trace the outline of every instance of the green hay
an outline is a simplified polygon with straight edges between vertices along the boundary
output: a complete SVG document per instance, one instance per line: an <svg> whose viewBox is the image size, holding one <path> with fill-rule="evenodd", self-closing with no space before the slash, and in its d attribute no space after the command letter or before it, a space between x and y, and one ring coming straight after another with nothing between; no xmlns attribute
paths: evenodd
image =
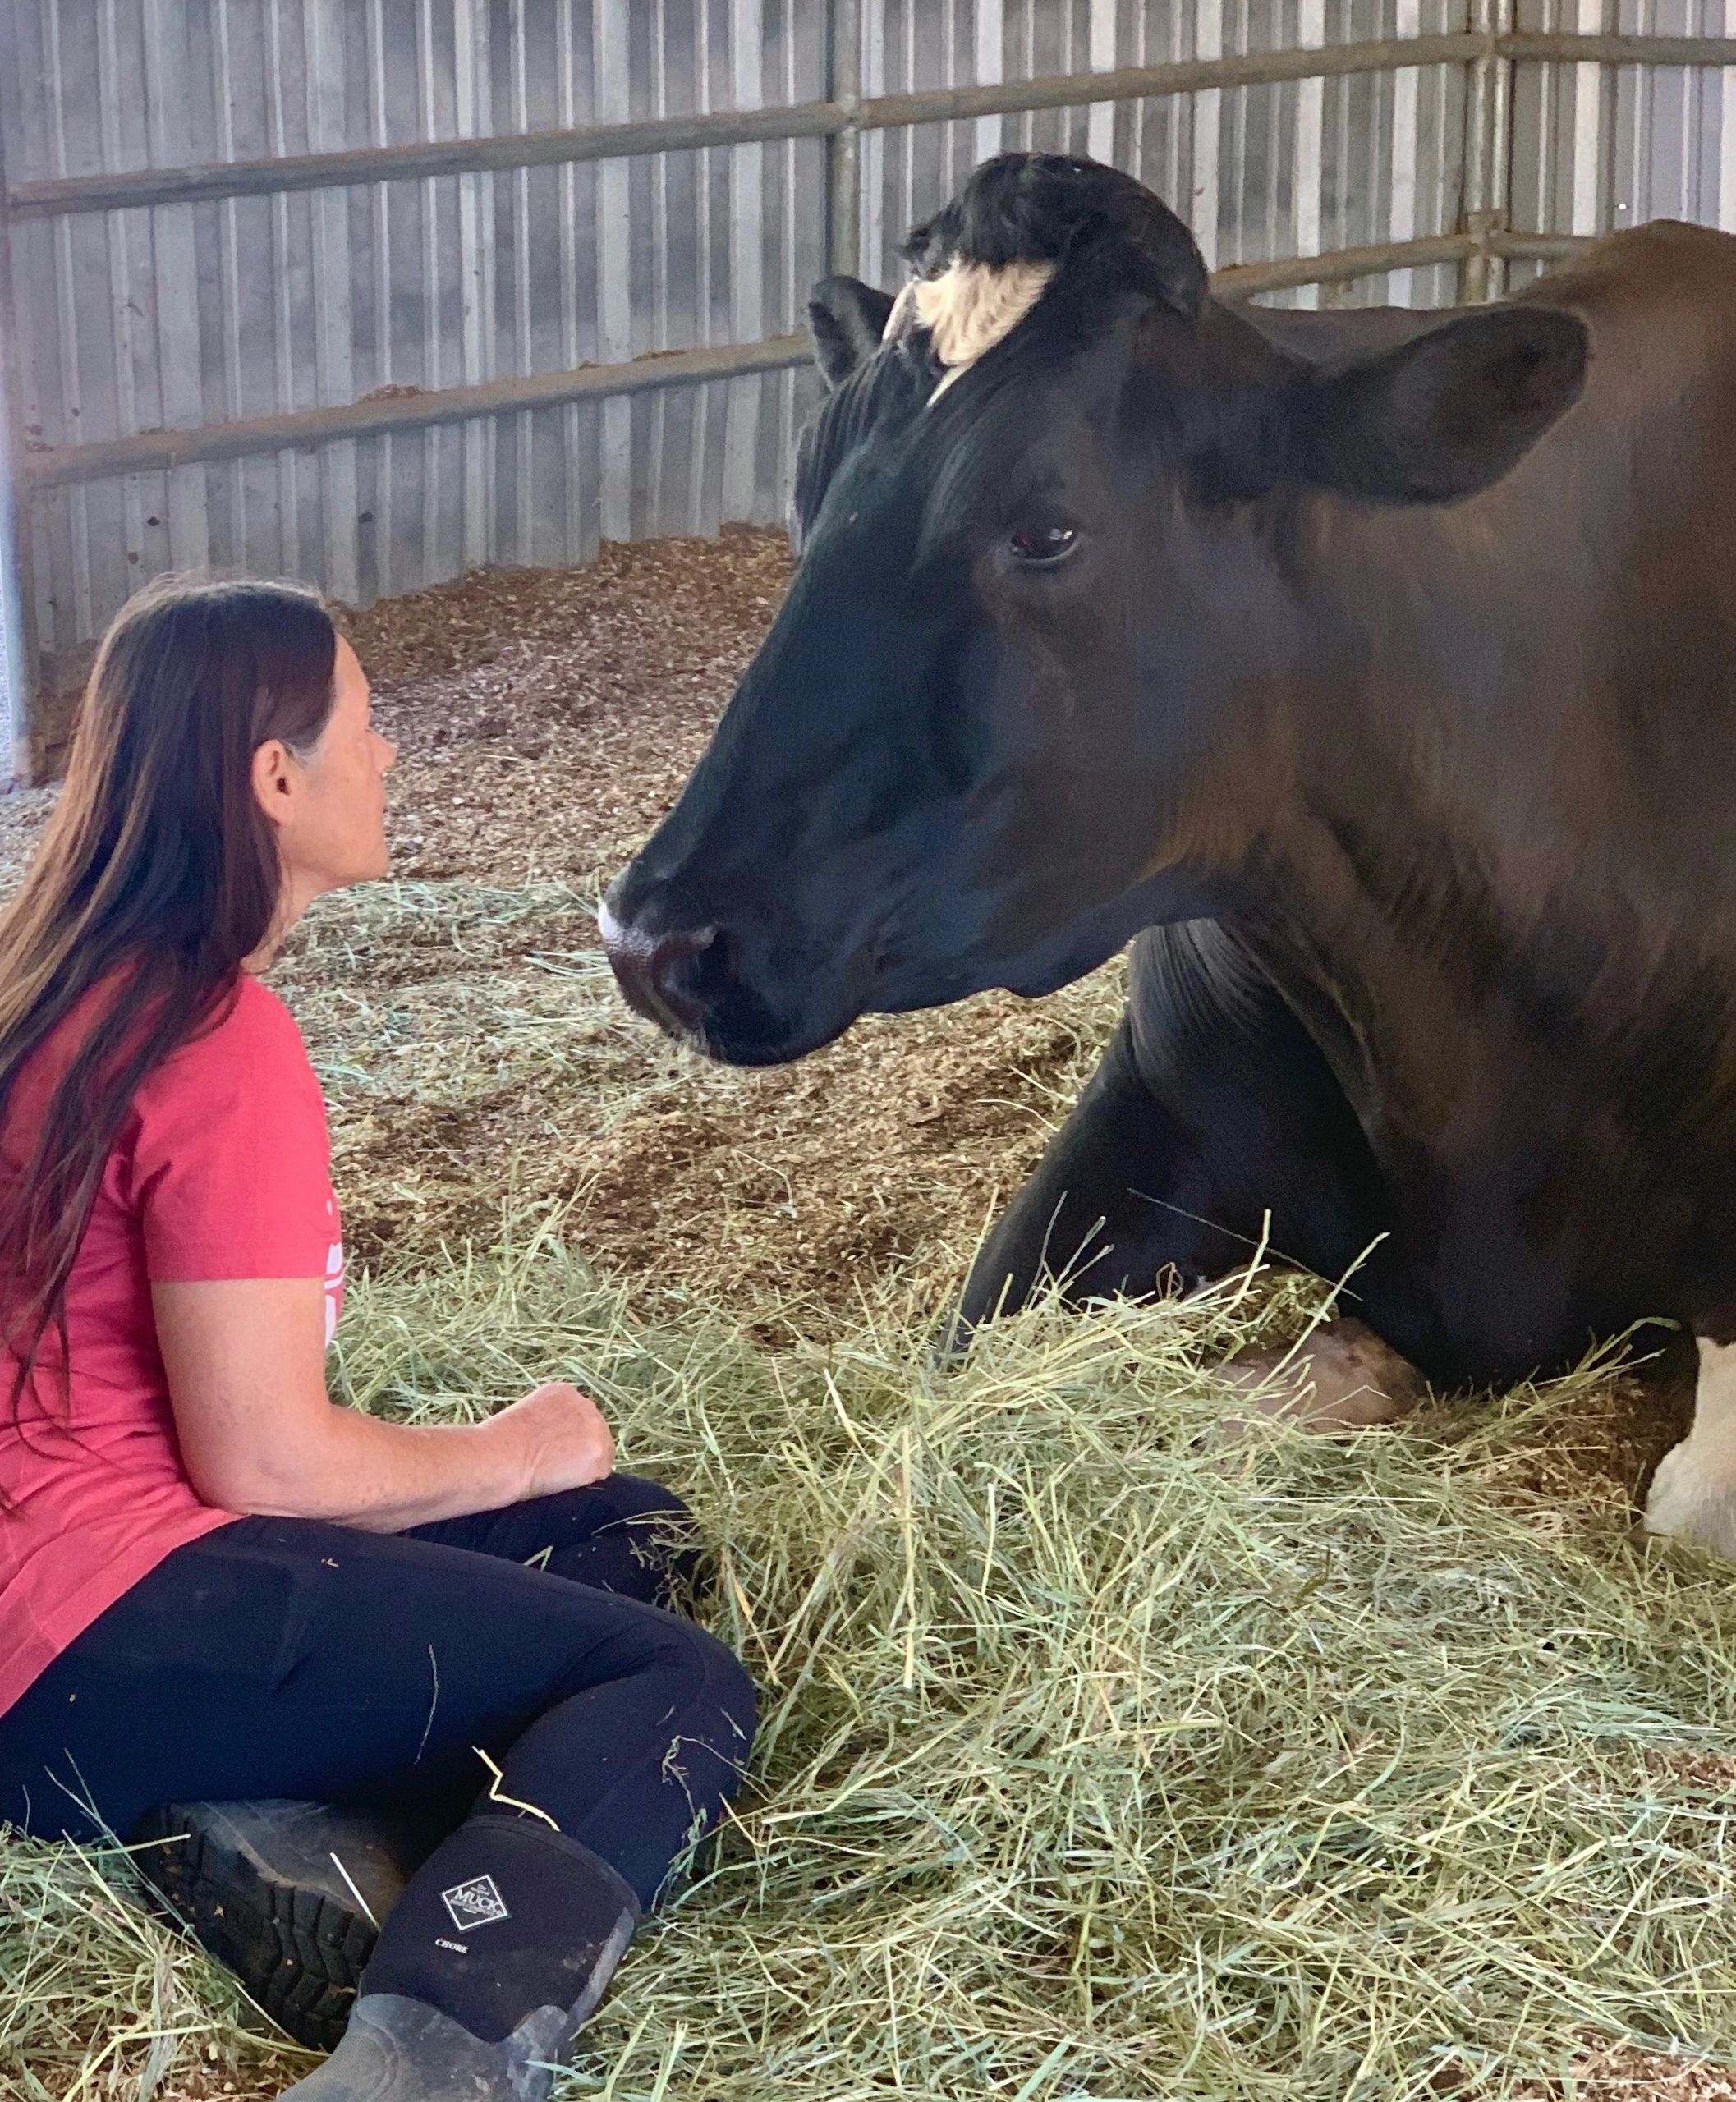
<svg viewBox="0 0 1736 2102"><path fill-rule="evenodd" d="M1186 2098L1186 2102L1397 2102L1398 2098L1664 2092L1661 2086L1560 2085L1614 2045L1677 2059L1735 2060L1736 1597L1727 1567L1636 1546L1607 1483L1541 1497L1539 1461L1576 1393L1602 1375L1338 1443L1266 1427L1238 1444L1213 1434L1225 1404L1209 1364L1236 1343L1295 1333L1319 1289L1231 1286L1190 1305L1030 1314L988 1333L962 1369L938 1371L927 1354L929 1305L887 1278L831 1342L760 1347L703 1304L649 1329L583 1267L556 1218L518 1214L499 1249L356 1288L336 1358L339 1386L360 1405L419 1420L473 1416L548 1376L571 1375L600 1395L621 1433L622 1464L679 1486L719 1549L714 1623L750 1661L764 1694L753 1783L687 1893L641 1939L562 2091L624 2102L954 2102ZM269 2039L214 1966L134 1903L126 1861L11 1843L0 1846L0 2095L170 2102L275 2094L307 2061ZM560 1019L603 1032L602 994L561 931L577 902L553 885L544 893L375 893L393 931L393 984L363 984L381 929L359 915L318 924L296 965L296 1003L338 1093L482 1085L493 1060L587 1058ZM406 975L416 924L439 969Z"/></svg>
<svg viewBox="0 0 1736 2102"><path fill-rule="evenodd" d="M1454 1435L1377 1434L1341 1445L1278 1430L1229 1448L1210 1436L1221 1406L1203 1358L1249 1333L1248 1301L1026 1319L989 1338L965 1370L936 1376L914 1335L869 1327L832 1352L751 1353L719 1329L636 1337L555 1243L514 1264L371 1294L344 1361L360 1398L426 1411L482 1363L503 1394L557 1365L604 1394L623 1427L623 1463L682 1483L723 1550L720 1622L769 1690L756 1788L706 1878L636 1959L575 2074L576 2091L746 2102L879 2095L1338 2097L1503 2092L1583 2055L1589 2036L1726 2054L1736 2034L1736 1922L1724 1899L1733 1824L1702 1756L1732 1742L1736 1613L1722 1570L1633 1550L1606 1514L1532 1502L1511 1478L1545 1400Z"/></svg>

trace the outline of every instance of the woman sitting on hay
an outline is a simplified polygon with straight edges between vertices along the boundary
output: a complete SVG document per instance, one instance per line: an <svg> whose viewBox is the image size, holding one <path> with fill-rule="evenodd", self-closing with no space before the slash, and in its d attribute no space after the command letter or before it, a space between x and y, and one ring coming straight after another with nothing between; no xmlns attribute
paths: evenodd
<svg viewBox="0 0 1736 2102"><path fill-rule="evenodd" d="M754 1725L751 1685L728 1650L668 1605L691 1563L678 1499L654 1484L612 1474L613 1439L595 1404L570 1384L549 1384L475 1426L406 1427L332 1405L324 1370L344 1283L324 1104L294 1021L256 975L312 898L386 872L383 780L393 750L370 726L367 681L316 599L284 588L209 584L163 589L134 601L111 629L89 685L66 787L26 883L0 925L0 1816L35 1835L148 1841L140 1863L291 2032L338 2050L292 2092L300 2102L416 2102L433 2094L537 2102L679 1854L736 1787Z"/></svg>

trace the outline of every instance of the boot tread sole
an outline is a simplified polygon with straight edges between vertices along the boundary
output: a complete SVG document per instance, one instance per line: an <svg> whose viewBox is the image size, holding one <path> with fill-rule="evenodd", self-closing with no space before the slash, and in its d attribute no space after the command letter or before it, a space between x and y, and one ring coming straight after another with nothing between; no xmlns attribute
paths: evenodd
<svg viewBox="0 0 1736 2102"><path fill-rule="evenodd" d="M347 2027L361 1974L373 1951L376 1931L356 1907L272 1874L251 1852L214 1830L186 1805L151 1813L137 1836L143 1844L134 1857L146 1882L188 1926L201 1945L239 1978L253 1999L295 2040L310 2049L333 2051Z"/></svg>

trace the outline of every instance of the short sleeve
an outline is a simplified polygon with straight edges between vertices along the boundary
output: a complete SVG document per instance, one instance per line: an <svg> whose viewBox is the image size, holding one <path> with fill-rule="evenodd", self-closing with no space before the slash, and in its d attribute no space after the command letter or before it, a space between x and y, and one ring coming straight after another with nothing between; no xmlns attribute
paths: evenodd
<svg viewBox="0 0 1736 2102"><path fill-rule="evenodd" d="M251 979L245 979L233 1007L218 1025L174 1053L141 1087L132 1107L130 1191L141 1226L148 1277L154 1283L269 1278L329 1278L340 1238L329 1172L329 1142L324 1100L294 1021L275 995Z"/></svg>

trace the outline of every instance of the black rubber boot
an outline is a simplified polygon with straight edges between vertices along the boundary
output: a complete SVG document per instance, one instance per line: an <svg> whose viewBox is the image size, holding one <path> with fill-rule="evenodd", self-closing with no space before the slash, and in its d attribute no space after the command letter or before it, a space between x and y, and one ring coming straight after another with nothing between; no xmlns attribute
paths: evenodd
<svg viewBox="0 0 1736 2102"><path fill-rule="evenodd" d="M611 1868L581 1844L532 1820L475 1816L438 1849L401 1902L370 1964L344 2038L327 2063L287 2091L282 2102L543 2102L581 2027L600 2001L631 1941L640 1916L636 1895Z"/></svg>
<svg viewBox="0 0 1736 2102"><path fill-rule="evenodd" d="M378 1933L437 1835L422 1838L380 1814L291 1800L221 1803L203 1801L165 1806L148 1814L134 1838L134 1859L144 1877L208 1950L239 1977L252 1998L294 2039L314 2049L332 2050L342 2038Z"/></svg>
<svg viewBox="0 0 1736 2102"><path fill-rule="evenodd" d="M280 2102L544 2102L576 2028L590 2010L539 2009L498 2044L485 2044L451 2017L421 2003L394 1994L377 1994L358 1999L342 2042L329 2060L280 2097ZM602 1997L600 1985L590 2005Z"/></svg>

